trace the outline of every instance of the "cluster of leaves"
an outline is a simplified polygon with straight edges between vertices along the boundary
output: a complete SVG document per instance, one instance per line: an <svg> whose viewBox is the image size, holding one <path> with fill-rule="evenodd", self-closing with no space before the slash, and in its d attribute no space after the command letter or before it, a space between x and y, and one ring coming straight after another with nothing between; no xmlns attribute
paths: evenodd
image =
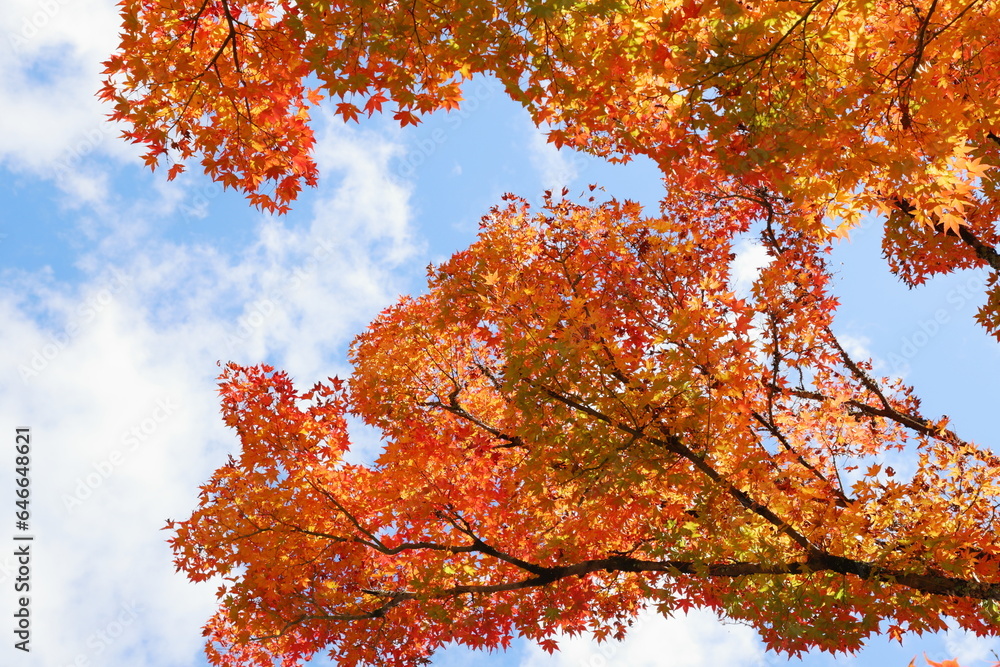
<svg viewBox="0 0 1000 667"><path fill-rule="evenodd" d="M814 233L846 235L863 213L876 211L891 216L885 247L893 268L914 285L938 271L988 265L1000 271L996 222L1000 210L990 169L1000 162L997 131L1000 123L1000 3L990 0L814 0L790 2L743 0L571 1L442 0L437 2L272 0L121 0L125 27L119 51L107 62L108 79L101 95L114 104L114 118L128 122L127 137L148 147L147 163L173 159L172 177L191 156L200 155L206 171L226 185L241 188L262 208L285 212L303 184L317 181L307 108L326 96L345 120L387 110L404 126L435 110L459 107L463 80L481 72L496 77L539 125L551 124L551 139L618 160L644 154L659 163L670 187L701 191L727 180L776 192L807 214L795 219ZM991 286L991 306L979 319L997 332L1000 286Z"/></svg>
<svg viewBox="0 0 1000 667"><path fill-rule="evenodd" d="M828 292L829 276L815 241L789 224L763 229L771 259L744 298L737 296L730 270L733 239L758 218L791 215L766 198L684 198L655 218L644 218L632 202L583 205L549 201L538 214L516 199L485 218L479 241L431 273L429 294L390 307L354 342L352 376L299 393L285 374L268 367L227 366L222 378L223 412L243 443L242 454L215 473L191 519L169 523L179 566L197 581L221 575L220 610L207 627L210 661L219 665L295 664L327 646L339 665L421 665L436 648L453 641L477 648L506 646L520 634L554 651L558 632L620 638L645 604L667 613L703 606L754 626L770 648L794 654L816 647L832 651L855 650L887 620L889 635L945 629L946 618L979 634L996 634L1000 587L1000 548L996 541L1000 508L1000 458L922 416L907 386L870 376L867 364L851 359L829 328L836 301ZM371 467L344 462L348 413L382 430L385 450ZM916 469L905 476L876 462L884 452L908 447L916 453Z"/></svg>

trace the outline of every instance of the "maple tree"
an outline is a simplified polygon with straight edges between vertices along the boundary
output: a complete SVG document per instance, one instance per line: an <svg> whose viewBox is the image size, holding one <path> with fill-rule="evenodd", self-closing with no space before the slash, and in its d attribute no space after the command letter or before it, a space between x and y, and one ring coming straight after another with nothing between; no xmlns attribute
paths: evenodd
<svg viewBox="0 0 1000 667"><path fill-rule="evenodd" d="M124 27L119 50L109 59L102 97L114 104L113 118L127 122L125 136L147 147L147 164L170 160L172 178L189 158L200 156L204 170L224 184L245 190L254 204L284 212L303 185L317 182L309 109L326 98L344 120L386 111L403 125L415 124L423 114L461 106L461 81L476 75L495 76L558 146L567 144L617 161L644 154L660 165L669 187L703 191L723 182L762 188L782 196L804 213L794 221L817 236L846 235L865 212L885 217L885 249L891 268L912 285L936 273L978 266L991 266L988 303L977 316L993 333L1000 332L998 198L992 169L1000 163L1000 3L995 0L652 0L414 1L214 0L121 0Z"/></svg>
<svg viewBox="0 0 1000 667"><path fill-rule="evenodd" d="M432 273L429 294L400 302L374 322L353 346L354 375L302 391L270 367L226 367L222 384L224 416L240 435L243 450L203 488L200 507L188 521L170 522L179 565L195 580L223 576L219 612L205 629L215 664L293 663L327 646L342 664L415 665L449 640L477 647L505 646L518 634L553 650L558 631L620 637L643 604L668 613L700 605L754 625L770 647L794 654L810 648L852 650L873 633L940 630L947 617L979 634L996 634L1000 620L1000 549L995 540L1000 459L962 439L944 421L923 418L911 390L850 356L831 331L835 309L823 255L865 215L881 217L888 266L911 286L942 272L988 268L987 300L976 318L1000 338L1000 228L996 168L1000 163L1000 3L993 0L703 0L491 1L122 0L123 34L101 94L152 167L167 161L173 179L190 159L265 210L285 212L303 187L317 183L310 109L325 102L346 121L386 111L405 127L427 114L460 107L463 80L494 76L554 142L615 160L649 156L664 173L665 195L660 215L644 219L635 204L549 202L535 214L517 200L491 214L477 243ZM730 271L734 238L754 230L772 257L747 296L737 296ZM383 430L386 448L374 466L346 463L348 414ZM914 453L915 469L896 471L882 459L895 449Z"/></svg>
<svg viewBox="0 0 1000 667"><path fill-rule="evenodd" d="M851 358L831 330L837 300L828 292L830 277L816 239L776 219L800 214L779 199L749 196L725 198L687 197L668 203L659 217L644 218L636 203L549 201L537 214L515 197L485 218L478 242L431 271L428 294L403 300L380 315L352 346L353 375L297 391L288 375L266 366L226 366L220 385L225 422L237 431L243 448L204 485L197 510L186 521L168 522L178 565L194 580L222 577L219 611L206 627L209 659L216 665L294 664L326 647L341 665L415 665L452 640L476 648L505 647L520 634L554 651L557 632L619 638L646 603L665 613L703 606L753 626L770 648L793 654L815 647L833 651L857 649L870 634L937 631L951 622L980 634L1000 634L1000 457L959 437L944 420L925 419L911 390L898 380L873 377L869 363ZM771 257L746 295L738 297L730 270L734 238L757 230ZM384 434L384 449L374 465L349 463L346 418L353 414ZM904 450L912 454L913 470L894 470L885 455Z"/></svg>

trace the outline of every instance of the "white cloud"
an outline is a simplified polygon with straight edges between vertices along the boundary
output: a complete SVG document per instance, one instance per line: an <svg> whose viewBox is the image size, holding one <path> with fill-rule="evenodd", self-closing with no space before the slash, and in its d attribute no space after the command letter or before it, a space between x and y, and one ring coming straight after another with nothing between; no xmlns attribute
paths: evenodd
<svg viewBox="0 0 1000 667"><path fill-rule="evenodd" d="M132 148L114 139L119 131L104 119L107 112L95 96L100 84L102 64L115 47L119 20L115 4L109 0L10 0L0 15L0 33L6 37L0 45L0 159L10 167L46 175L72 174L86 157L98 151L126 155L134 153ZM71 190L82 186L67 177L67 185Z"/></svg>
<svg viewBox="0 0 1000 667"><path fill-rule="evenodd" d="M318 379L330 373L328 360L332 352L353 338L381 306L395 300L403 284L394 274L419 250L409 230L408 188L389 175L389 161L399 147L371 136L350 133L334 120L316 155L327 180L337 183L314 204L313 219L308 229L296 229L280 218L265 219L256 245L248 252L252 260L241 267L242 282L253 287L240 317L227 333L227 343L234 351L261 358L277 353L280 365L296 375Z"/></svg>
<svg viewBox="0 0 1000 667"><path fill-rule="evenodd" d="M732 277L737 294L744 299L749 296L753 284L762 269L769 264L772 258L768 256L766 248L762 244L747 240L742 240L735 248L736 258L732 263Z"/></svg>
<svg viewBox="0 0 1000 667"><path fill-rule="evenodd" d="M848 355L855 361L863 361L871 359L873 355L870 349L870 340L864 336L857 336L841 333L837 333L837 339Z"/></svg>
<svg viewBox="0 0 1000 667"><path fill-rule="evenodd" d="M985 638L977 636L972 632L950 626L944 637L944 641L948 656L955 659L961 665L965 667L976 667L981 664L993 664L1000 660L1000 638L994 637Z"/></svg>
<svg viewBox="0 0 1000 667"><path fill-rule="evenodd" d="M377 136L336 128L320 139L319 153L329 187L321 192L307 225L249 214L244 224L259 224L249 246L217 249L165 239L156 233L164 191L124 208L106 199L93 206L101 223L86 233L102 236L76 263L86 277L78 286L57 281L49 272L0 274L0 360L9 371L0 381L0 424L9 435L15 426L30 425L33 435L31 528L36 537L32 565L33 644L29 660L7 642L0 652L0 664L18 666L193 664L201 650L200 627L214 607L214 587L189 585L173 568L163 526L167 518L183 519L193 510L198 487L237 445L218 418L217 361L268 362L289 369L304 386L346 368L343 347L382 308L392 302L404 284L400 268L419 250L411 237L408 189L388 176L388 161L396 147ZM14 489L12 465L0 466L0 488ZM0 586L10 587L13 564L0 559ZM371 433L362 434L362 448L375 446Z"/></svg>
<svg viewBox="0 0 1000 667"><path fill-rule="evenodd" d="M549 143L544 132L531 125L528 149L528 155L531 163L538 173L543 189L550 190L556 195L564 187L568 187L577 177L581 168L587 164L582 158L567 148L558 150L554 144Z"/></svg>
<svg viewBox="0 0 1000 667"><path fill-rule="evenodd" d="M144 638L155 639L164 629L198 638L197 621L208 608L207 591L188 590L182 595L165 597L155 594L173 577L161 528L165 518L191 504L192 490L213 464L204 445L224 437L217 423L210 381L212 371L182 362L195 345L153 333L129 303L133 295L119 293L95 312L86 304L93 294L49 285L48 307L57 326L42 325L5 298L0 309L7 321L15 325L0 332L8 369L21 369L25 378L6 376L0 390L4 426L25 425L32 427L31 488L31 532L37 537L33 545L31 603L34 633L30 664L19 660L8 642L2 664L69 665L80 656L94 664L129 664L121 658ZM115 640L106 646L90 636L105 629L133 601L140 610ZM7 465L0 472L3 488L13 489L13 470ZM125 439L131 428L137 428L140 439Z"/></svg>
<svg viewBox="0 0 1000 667"><path fill-rule="evenodd" d="M672 667L703 667L707 665L727 665L731 667L746 667L763 665L765 658L763 648L756 632L746 626L721 622L714 613L704 610L696 610L667 619L652 612L641 614L627 637L622 642L610 641L598 643L585 636L559 638L559 651L550 656L537 646L532 646L519 667L661 667L667 663Z"/></svg>

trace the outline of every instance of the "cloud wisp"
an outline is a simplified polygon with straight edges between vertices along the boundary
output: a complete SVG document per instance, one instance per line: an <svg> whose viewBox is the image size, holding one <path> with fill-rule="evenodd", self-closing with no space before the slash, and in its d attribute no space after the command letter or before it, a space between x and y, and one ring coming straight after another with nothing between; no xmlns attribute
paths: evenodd
<svg viewBox="0 0 1000 667"><path fill-rule="evenodd" d="M9 645L0 650L0 664L20 666L193 664L201 650L201 627L215 601L212 586L192 586L174 572L163 526L166 518L183 518L192 510L197 488L238 444L218 418L217 361L268 362L287 369L304 384L346 371L345 345L407 285L408 261L421 250L412 237L407 188L389 174L389 161L397 147L382 137L336 127L320 138L320 153L329 185L317 194L312 213L298 221L249 216L238 224L257 225L248 245L220 249L163 236L154 224L138 224L135 216L160 217L156 198L103 223L104 237L83 251L77 262L84 278L78 283L59 282L49 271L6 270L0 277L0 311L6 322L0 333L0 355L9 371L0 384L0 422L31 427L35 444L32 465L32 527L36 547L31 594L35 643L27 659ZM8 586L16 564L0 562L0 576ZM12 469L0 470L0 484L12 489ZM93 206L111 212L106 201Z"/></svg>

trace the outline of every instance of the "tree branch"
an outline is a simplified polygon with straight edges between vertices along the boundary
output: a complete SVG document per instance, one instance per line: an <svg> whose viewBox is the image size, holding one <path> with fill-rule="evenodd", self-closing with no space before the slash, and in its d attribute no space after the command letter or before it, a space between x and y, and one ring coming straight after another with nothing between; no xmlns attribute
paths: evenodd
<svg viewBox="0 0 1000 667"><path fill-rule="evenodd" d="M985 262L996 271L1000 272L1000 251L984 243L969 230L967 226L961 225L958 230L958 237L975 252L976 256ZM912 220L915 218L916 207L905 198L897 196L893 196L888 199L894 207ZM989 132L988 136L1000 145L997 135ZM945 231L942 225L935 223L935 229L939 231Z"/></svg>
<svg viewBox="0 0 1000 667"><path fill-rule="evenodd" d="M621 431L646 440L682 457L690 462L702 473L722 488L740 504L777 528L779 533L785 534L809 554L817 553L816 548L800 533L766 506L754 500L746 493L733 484L707 462L706 458L690 449L676 436L670 435L665 438L660 438L647 434L640 430L614 420L582 402L579 398L566 395L543 386L537 387L552 398L566 405L606 423Z"/></svg>
<svg viewBox="0 0 1000 667"><path fill-rule="evenodd" d="M466 594L486 595L548 585L569 577L580 577L599 572L661 573L671 576L720 577L729 578L759 575L805 575L822 572L832 572L859 577L866 580L901 585L924 593L976 599L1000 599L1000 584L975 581L933 573L909 573L880 567L875 564L823 553L817 553L806 560L772 564L748 562L701 563L674 560L652 561L620 556L582 561L571 565L546 568L539 575L520 580L488 585L460 585L429 592L364 590L365 594L392 599L440 599Z"/></svg>

